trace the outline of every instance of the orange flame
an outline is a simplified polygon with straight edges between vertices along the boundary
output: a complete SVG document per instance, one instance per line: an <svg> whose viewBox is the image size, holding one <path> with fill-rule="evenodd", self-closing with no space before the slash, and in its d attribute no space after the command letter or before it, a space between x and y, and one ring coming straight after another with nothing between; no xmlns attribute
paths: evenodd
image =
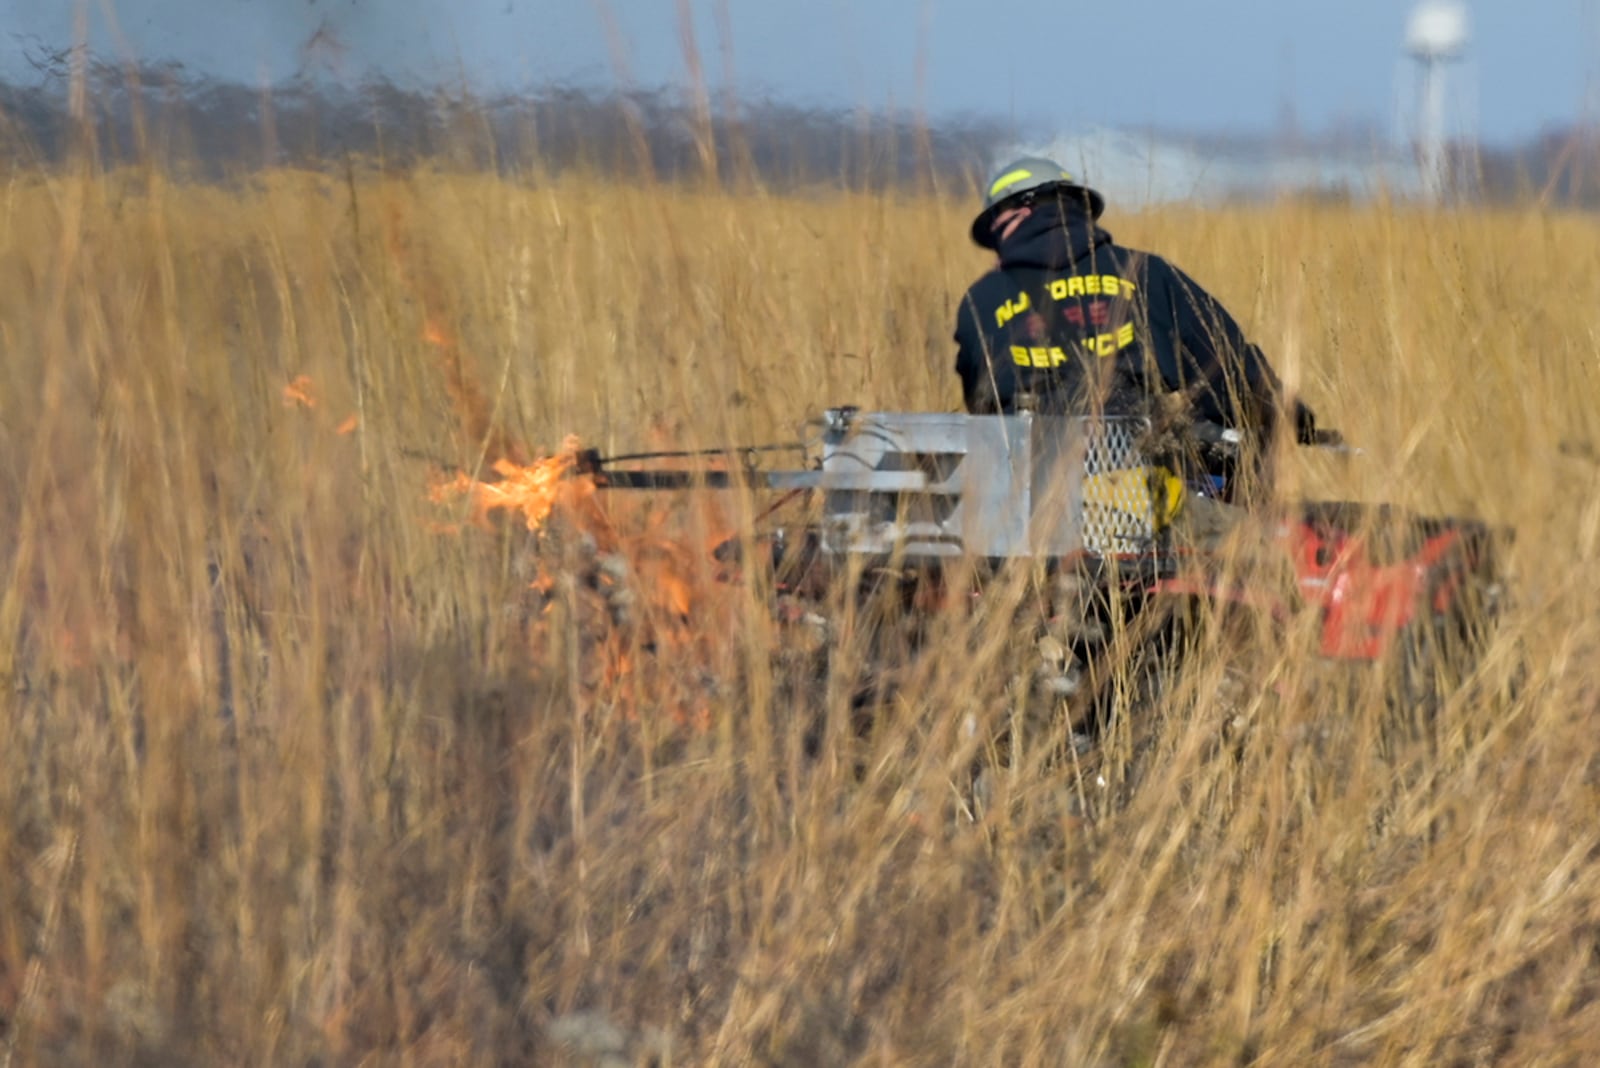
<svg viewBox="0 0 1600 1068"><path fill-rule="evenodd" d="M537 530L544 525L566 488L566 483L576 464L578 439L569 436L561 450L551 457L523 466L505 458L497 460L491 465L500 480L492 482L481 481L464 472L432 486L429 491L430 500L441 504L462 496L469 497L472 520L480 526L487 524L490 512L500 510L520 512L528 529Z"/></svg>
<svg viewBox="0 0 1600 1068"><path fill-rule="evenodd" d="M282 402L285 407L313 410L318 408L318 400L314 381L309 375L299 374L284 386L282 392ZM347 436L359 429L360 425L359 417L353 411L343 419L334 429L334 433L339 436Z"/></svg>
<svg viewBox="0 0 1600 1068"><path fill-rule="evenodd" d="M387 237L393 263L421 310L420 340L433 349L466 437L485 452L493 478L459 472L432 480L427 497L439 505L466 499L472 523L485 527L497 510L515 513L529 531L543 532L556 516L590 536L599 556L625 562L619 574L590 573L573 607L599 626L601 635L589 649L599 674L587 685L601 688L626 719L637 720L646 708L663 713L678 726L701 731L709 729L711 713L703 680L715 676L731 654L732 615L724 611L732 602L707 587L707 557L682 537L673 536L666 510L651 505L645 513L615 513L602 505L593 479L577 472L579 439L569 436L555 453L544 458L494 425L491 404L470 375L460 341L451 328L439 275L410 239L398 206L389 211ZM557 576L542 566L529 587L550 598L558 590ZM537 648L550 638L547 614L530 621L529 642ZM618 594L634 608L623 616L612 612Z"/></svg>
<svg viewBox="0 0 1600 1068"><path fill-rule="evenodd" d="M513 512L530 531L542 531L556 515L591 537L600 556L623 563L619 571L598 570L570 608L603 628L589 654L595 658L592 684L630 722L653 709L679 727L699 731L708 729L711 715L702 684L694 680L716 676L733 648L726 638L734 632L731 589L718 594L707 559L694 548L696 540L675 536L667 511L655 504L638 514L618 516L603 507L592 479L575 471L580 440L569 436L556 454L525 465L502 459L490 465L497 479L488 482L462 472L434 482L427 495L437 504L467 499L473 524L485 526L495 511ZM553 573L543 566L529 584L531 589L550 598L559 586ZM612 615L610 596L623 595L634 607L624 623ZM541 616L529 636L537 647L550 638Z"/></svg>
<svg viewBox="0 0 1600 1068"><path fill-rule="evenodd" d="M313 381L308 375L302 374L297 376L284 387L282 394L285 407L299 407L311 409L316 407L317 403L313 390Z"/></svg>

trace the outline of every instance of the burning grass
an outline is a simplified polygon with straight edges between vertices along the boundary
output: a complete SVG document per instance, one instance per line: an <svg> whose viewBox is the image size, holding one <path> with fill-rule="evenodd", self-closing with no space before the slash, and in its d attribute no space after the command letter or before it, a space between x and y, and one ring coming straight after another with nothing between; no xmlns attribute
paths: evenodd
<svg viewBox="0 0 1600 1068"><path fill-rule="evenodd" d="M546 1062L610 1049L657 1063L1586 1063L1600 1053L1600 895L1594 729L1600 546L1596 338L1592 220L1543 215L1286 206L1108 218L1121 239L1158 246L1224 296L1325 417L1368 451L1360 462L1301 457L1287 474L1296 493L1385 500L1517 525L1515 604L1469 683L1438 694L1429 718L1387 699L1376 678L1317 664L1306 620L1254 633L1208 629L1165 702L1107 743L1102 762L1061 757L1059 725L1033 724L979 792L970 785L986 739L1022 721L1007 686L1023 655L1008 638L1022 588L938 617L864 732L848 686L816 682L802 624L774 617L768 589L726 581L708 547L747 527L766 501L602 496L570 472L569 432L604 450L792 439L799 421L830 403L940 410L956 403L946 336L956 294L983 262L962 244L967 203L845 195L798 200L563 182L529 186L425 172L350 182L276 172L245 191L170 186L160 175L14 176L0 199L0 395L5 741L0 764L0 1045L20 1063ZM841 678L875 618L835 619Z"/></svg>

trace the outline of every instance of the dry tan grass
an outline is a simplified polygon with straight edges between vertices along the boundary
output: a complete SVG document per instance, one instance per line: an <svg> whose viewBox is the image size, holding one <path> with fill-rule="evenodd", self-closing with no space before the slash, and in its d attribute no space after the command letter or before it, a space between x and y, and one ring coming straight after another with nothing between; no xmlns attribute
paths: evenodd
<svg viewBox="0 0 1600 1068"><path fill-rule="evenodd" d="M573 430L601 448L783 438L824 404L952 408L948 327L957 295L983 263L963 242L968 204L871 196L729 196L572 178L524 188L487 177L421 172L399 179L270 173L240 191L173 185L157 174L13 175L0 195L0 480L5 690L0 782L0 1047L7 1063L582 1063L584 1042L674 1064L1587 1064L1600 1057L1600 788L1593 768L1600 626L1600 466L1572 442L1600 446L1596 223L1561 215L1295 206L1111 216L1119 238L1163 250L1226 299L1325 417L1369 450L1357 461L1304 458L1293 471L1302 491L1472 512L1519 527L1517 603L1470 688L1453 693L1422 738L1396 732L1377 689L1311 661L1303 626L1197 659L1162 719L1138 789L1120 809L1100 804L1075 772L1021 759L1002 775L979 822L954 817L971 751L959 724L1004 717L1004 620L950 633L855 756L844 753L839 694L821 757L803 754L804 717L770 664L772 633L755 596L740 601L708 732L688 735L587 677L572 627L530 648L521 623L527 541L513 526L446 536L425 493L431 462L476 470L485 442L453 409L425 319L449 328L499 427L546 447ZM1210 755L1229 716L1250 722L1233 760ZM317 407L285 406L282 387L303 373ZM1222 710L1222 672L1241 670L1249 688Z"/></svg>

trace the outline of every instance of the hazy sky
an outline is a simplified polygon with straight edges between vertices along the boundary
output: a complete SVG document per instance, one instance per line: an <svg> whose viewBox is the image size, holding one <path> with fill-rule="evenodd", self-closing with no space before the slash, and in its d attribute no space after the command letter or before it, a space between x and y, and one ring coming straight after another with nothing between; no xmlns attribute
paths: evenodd
<svg viewBox="0 0 1600 1068"><path fill-rule="evenodd" d="M725 82L724 54L732 56L732 85L741 96L773 95L808 104L924 106L933 116L958 112L1045 119L1063 132L1090 125L1257 131L1275 128L1290 99L1301 125L1313 130L1352 119L1391 129L1410 82L1399 53L1410 0L1046 0L1024 5L984 0L682 0L692 9L699 48L714 89ZM353 80L375 69L402 78L463 78L486 88L553 82L651 86L683 79L685 68L677 0L86 0L95 50L177 59L194 68L253 81L286 79L305 69ZM1478 0L1470 5L1474 43L1456 81L1466 89L1454 110L1491 142L1519 138L1580 116L1600 77L1600 0ZM77 0L0 0L0 74L26 74L26 48L70 43ZM123 43L119 48L107 12L114 13Z"/></svg>

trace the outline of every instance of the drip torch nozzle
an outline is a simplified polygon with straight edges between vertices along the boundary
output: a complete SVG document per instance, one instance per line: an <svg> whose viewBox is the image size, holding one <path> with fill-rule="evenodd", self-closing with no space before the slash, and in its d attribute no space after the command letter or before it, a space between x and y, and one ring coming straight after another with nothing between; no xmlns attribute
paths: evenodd
<svg viewBox="0 0 1600 1068"><path fill-rule="evenodd" d="M605 460L597 448L584 448L577 451L572 469L572 474L597 477L603 474Z"/></svg>

